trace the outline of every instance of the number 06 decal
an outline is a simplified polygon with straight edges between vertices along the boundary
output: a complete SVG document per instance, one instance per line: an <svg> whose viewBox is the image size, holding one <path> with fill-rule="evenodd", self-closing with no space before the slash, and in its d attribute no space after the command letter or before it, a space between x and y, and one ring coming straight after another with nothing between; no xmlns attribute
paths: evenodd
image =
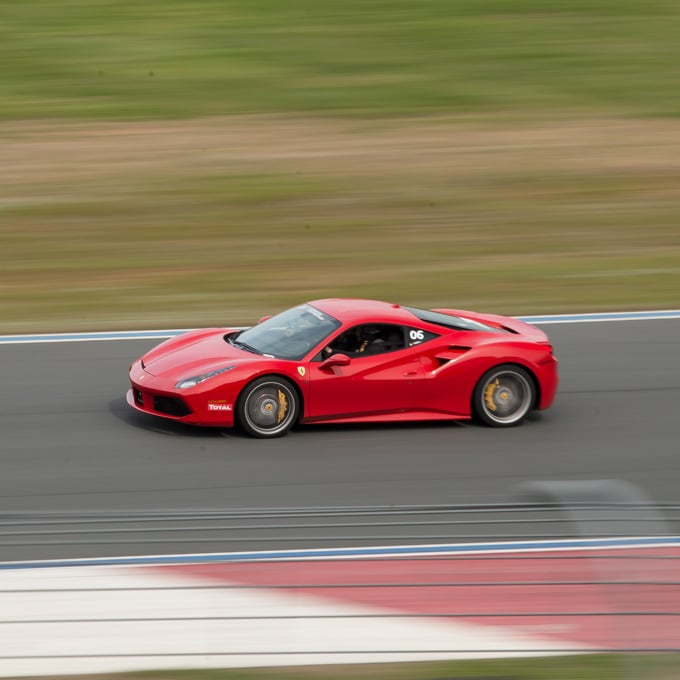
<svg viewBox="0 0 680 680"><path fill-rule="evenodd" d="M424 332L425 331L413 329L409 331L409 337L411 340L415 340L422 341L424 338Z"/></svg>

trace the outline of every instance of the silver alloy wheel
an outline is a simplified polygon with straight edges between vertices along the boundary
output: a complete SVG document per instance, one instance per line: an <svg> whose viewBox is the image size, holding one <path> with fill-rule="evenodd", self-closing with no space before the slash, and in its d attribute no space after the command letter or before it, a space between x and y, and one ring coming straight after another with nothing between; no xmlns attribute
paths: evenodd
<svg viewBox="0 0 680 680"><path fill-rule="evenodd" d="M475 389L474 404L477 415L486 423L493 426L510 426L519 423L526 415L532 407L535 399L535 389L531 379L525 370L519 367L507 365L498 367L486 373Z"/></svg>
<svg viewBox="0 0 680 680"><path fill-rule="evenodd" d="M297 417L298 407L298 399L294 389L286 379L263 378L248 386L239 400L238 413L242 425L249 434L262 438L279 436L285 433L292 425Z"/></svg>

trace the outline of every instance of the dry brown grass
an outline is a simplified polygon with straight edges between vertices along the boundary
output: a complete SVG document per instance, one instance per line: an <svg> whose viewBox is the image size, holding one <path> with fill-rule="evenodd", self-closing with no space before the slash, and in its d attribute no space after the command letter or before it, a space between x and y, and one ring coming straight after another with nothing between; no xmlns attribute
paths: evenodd
<svg viewBox="0 0 680 680"><path fill-rule="evenodd" d="M451 305L512 313L678 306L680 287L680 122L649 120L594 120L542 123L441 118L378 121L326 120L260 116L159 123L13 123L0 128L0 235L4 260L0 296L0 332L243 323L301 300L336 295L376 297L423 305Z"/></svg>

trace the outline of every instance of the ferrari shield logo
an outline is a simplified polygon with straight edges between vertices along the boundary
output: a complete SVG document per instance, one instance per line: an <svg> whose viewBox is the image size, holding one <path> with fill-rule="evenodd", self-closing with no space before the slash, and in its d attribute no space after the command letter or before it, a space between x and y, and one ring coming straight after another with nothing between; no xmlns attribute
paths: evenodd
<svg viewBox="0 0 680 680"><path fill-rule="evenodd" d="M304 377L306 370L304 366L298 366L297 369L298 372L301 377Z"/></svg>

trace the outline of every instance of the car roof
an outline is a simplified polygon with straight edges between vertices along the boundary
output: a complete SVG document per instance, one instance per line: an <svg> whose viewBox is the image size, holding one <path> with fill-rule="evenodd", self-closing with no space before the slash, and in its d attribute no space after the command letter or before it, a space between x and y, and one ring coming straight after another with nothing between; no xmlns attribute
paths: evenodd
<svg viewBox="0 0 680 680"><path fill-rule="evenodd" d="M382 301L354 298L330 298L311 301L307 303L313 306L345 323L351 324L358 323L380 323L421 324L413 313L397 304Z"/></svg>

